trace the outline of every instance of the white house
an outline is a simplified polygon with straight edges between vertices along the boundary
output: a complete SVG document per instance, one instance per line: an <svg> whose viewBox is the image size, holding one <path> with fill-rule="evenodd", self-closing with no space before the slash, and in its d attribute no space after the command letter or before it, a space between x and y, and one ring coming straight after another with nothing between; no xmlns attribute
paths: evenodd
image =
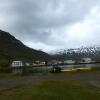
<svg viewBox="0 0 100 100"><path fill-rule="evenodd" d="M65 61L64 62L64 63L69 64L75 64L75 61L73 60L67 60Z"/></svg>
<svg viewBox="0 0 100 100"><path fill-rule="evenodd" d="M40 62L41 65L45 65L47 63L44 62Z"/></svg>
<svg viewBox="0 0 100 100"><path fill-rule="evenodd" d="M11 65L12 69L12 72L18 74L22 74L23 70L21 67L24 66L23 62L21 61L12 61Z"/></svg>
<svg viewBox="0 0 100 100"><path fill-rule="evenodd" d="M90 58L82 58L81 64L82 63L91 63L92 61L92 59Z"/></svg>
<svg viewBox="0 0 100 100"><path fill-rule="evenodd" d="M23 62L21 61L14 61L11 63L11 67L20 67L24 66Z"/></svg>

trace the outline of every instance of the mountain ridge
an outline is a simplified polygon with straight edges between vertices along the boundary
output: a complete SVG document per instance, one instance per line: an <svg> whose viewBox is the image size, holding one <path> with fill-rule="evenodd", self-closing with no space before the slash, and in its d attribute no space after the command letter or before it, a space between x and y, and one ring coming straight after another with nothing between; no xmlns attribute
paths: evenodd
<svg viewBox="0 0 100 100"><path fill-rule="evenodd" d="M95 51L93 52L98 51L100 51L100 46L89 46L85 47L85 45L83 48L83 46L79 48L77 48L65 49L61 49L53 50L49 52L48 53L52 55L54 54L58 54L72 52L77 52L75 53L82 52L86 52L91 51L89 52Z"/></svg>
<svg viewBox="0 0 100 100"><path fill-rule="evenodd" d="M94 59L98 59L99 61L100 57L100 46L90 46L88 47L83 47L72 49L73 48L69 49L61 49L54 52L48 53L51 55L56 59L57 58L61 60L64 59L62 60L71 59L78 59L78 60L82 58L89 58L87 57Z"/></svg>
<svg viewBox="0 0 100 100"><path fill-rule="evenodd" d="M29 47L28 47L21 42L21 41L17 39L8 32L7 32L0 30L0 56L1 60L3 56L3 58L12 59L20 59L18 60L22 59L27 60L27 59L36 60L40 60L44 61L45 60L49 60L50 58L49 54L45 53L45 52L33 49Z"/></svg>

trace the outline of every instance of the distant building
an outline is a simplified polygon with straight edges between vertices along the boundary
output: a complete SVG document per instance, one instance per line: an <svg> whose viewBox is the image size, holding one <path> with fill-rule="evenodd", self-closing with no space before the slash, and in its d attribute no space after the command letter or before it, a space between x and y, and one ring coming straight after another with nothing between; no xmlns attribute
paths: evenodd
<svg viewBox="0 0 100 100"><path fill-rule="evenodd" d="M11 67L20 67L24 66L23 62L21 61L14 61L11 63Z"/></svg>
<svg viewBox="0 0 100 100"><path fill-rule="evenodd" d="M40 61L35 61L35 64L40 64Z"/></svg>
<svg viewBox="0 0 100 100"><path fill-rule="evenodd" d="M33 66L40 65L45 65L47 63L44 61L35 61L34 63L33 61Z"/></svg>
<svg viewBox="0 0 100 100"><path fill-rule="evenodd" d="M63 62L66 64L75 64L75 61L73 60L67 60Z"/></svg>
<svg viewBox="0 0 100 100"><path fill-rule="evenodd" d="M52 59L52 64L58 64L60 62L58 60L54 59L53 61Z"/></svg>
<svg viewBox="0 0 100 100"><path fill-rule="evenodd" d="M11 63L12 71L12 72L18 74L22 74L23 73L23 69L22 68L24 65L22 61L14 61Z"/></svg>
<svg viewBox="0 0 100 100"><path fill-rule="evenodd" d="M64 62L60 61L57 63L61 64Z"/></svg>
<svg viewBox="0 0 100 100"><path fill-rule="evenodd" d="M25 66L30 66L30 63L25 63Z"/></svg>
<svg viewBox="0 0 100 100"><path fill-rule="evenodd" d="M91 63L92 61L92 59L90 58L82 58L81 64L82 63Z"/></svg>
<svg viewBox="0 0 100 100"><path fill-rule="evenodd" d="M41 65L45 65L47 63L45 62L40 62Z"/></svg>

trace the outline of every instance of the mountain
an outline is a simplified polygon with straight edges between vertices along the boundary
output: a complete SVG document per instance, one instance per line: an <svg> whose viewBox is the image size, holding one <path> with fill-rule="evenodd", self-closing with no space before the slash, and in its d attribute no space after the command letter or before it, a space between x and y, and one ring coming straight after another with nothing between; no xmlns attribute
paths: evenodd
<svg viewBox="0 0 100 100"><path fill-rule="evenodd" d="M18 40L13 36L9 33L4 31L0 30L0 60L5 59L20 60L31 61L29 60L33 61L36 60L45 61L46 60L50 60L50 58L49 54L45 53L45 52L33 49L26 46L20 41Z"/></svg>
<svg viewBox="0 0 100 100"><path fill-rule="evenodd" d="M79 60L82 58L88 57L94 59L95 60L99 60L100 58L100 46L93 46L89 47L83 47L72 49L62 49L55 51L57 50L50 52L50 56L51 54L54 58L62 60L70 59L74 59Z"/></svg>

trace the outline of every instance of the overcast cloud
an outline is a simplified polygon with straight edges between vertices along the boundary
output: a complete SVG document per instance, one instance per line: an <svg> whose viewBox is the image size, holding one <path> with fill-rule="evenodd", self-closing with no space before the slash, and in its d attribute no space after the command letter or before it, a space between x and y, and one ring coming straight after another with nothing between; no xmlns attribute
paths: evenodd
<svg viewBox="0 0 100 100"><path fill-rule="evenodd" d="M70 48L79 47L84 45L85 46L100 45L100 0L0 0L0 29L4 30L9 32L24 43L25 44L33 48L37 49L41 49L45 51L49 51L54 49L65 48Z"/></svg>

